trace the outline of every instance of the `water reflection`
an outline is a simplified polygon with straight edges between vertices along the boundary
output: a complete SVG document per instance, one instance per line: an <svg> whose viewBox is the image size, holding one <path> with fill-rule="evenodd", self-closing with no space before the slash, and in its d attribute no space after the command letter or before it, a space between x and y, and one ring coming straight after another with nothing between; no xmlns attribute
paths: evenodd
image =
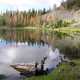
<svg viewBox="0 0 80 80"><path fill-rule="evenodd" d="M41 31L32 31L22 30L24 31L20 30L19 31L13 30L14 31L9 30L6 30L5 33L0 33L0 38L1 36L0 43L0 74L3 74L11 76L12 75L18 74L18 73L8 65L13 64L20 64L35 63L36 61L40 63L43 58L43 57L47 56L48 58L45 65L45 68L47 68L47 67L51 69L51 68L55 68L56 66L57 65L58 65L60 61L61 63L60 56L59 58L60 54L58 49L52 50L54 49L50 46L52 45L48 45L51 43L52 44L54 40L54 36L52 31L52 33ZM10 80L9 78L8 80Z"/></svg>
<svg viewBox="0 0 80 80"><path fill-rule="evenodd" d="M16 47L20 47L33 46L40 46L38 47L43 46L48 46L50 45L44 42L45 41L35 42L29 42L31 41L25 42L19 42L6 40L0 39L0 48L3 47L9 47L13 46Z"/></svg>
<svg viewBox="0 0 80 80"><path fill-rule="evenodd" d="M18 30L14 29L14 30L7 29L7 31L6 29L4 33L4 30L0 30L0 38L1 38L8 41L22 42L26 42L27 41L30 45L30 43L35 44L36 41L39 45L40 44L44 45L44 43L48 44L50 42L55 39L53 38L54 36L54 32L49 32L37 30L26 30L28 29L24 30Z"/></svg>
<svg viewBox="0 0 80 80"><path fill-rule="evenodd" d="M45 46L46 47L32 47L26 46L28 47L19 47L13 48L15 47L11 48L8 48L8 47L4 49L0 49L0 63L6 63L10 64L19 63L32 63L37 61L39 62L44 58L42 57L46 56L52 60L53 59L57 59L57 56L58 58L60 54L58 50L57 49L53 52L52 50Z"/></svg>
<svg viewBox="0 0 80 80"><path fill-rule="evenodd" d="M0 48L0 64L7 64L5 65L14 64L24 64L31 63L35 63L36 61L40 63L44 56L47 56L48 58L45 65L45 69L47 67L51 68L52 67L56 67L56 66L60 61L60 57L59 59L60 54L58 49L56 49L53 51L51 47L44 45L46 46L37 46L39 45L34 46L30 46L22 47L24 46L20 43L19 42L17 47L12 47ZM2 68L3 67L0 68L1 70ZM9 66L8 67L9 69Z"/></svg>
<svg viewBox="0 0 80 80"><path fill-rule="evenodd" d="M39 60L38 61L44 56L47 55L47 51L48 47L39 47L33 46L35 47L29 46L24 47L20 46L21 47L9 47L0 49L0 60L1 58L0 62L7 63L25 63L35 61Z"/></svg>

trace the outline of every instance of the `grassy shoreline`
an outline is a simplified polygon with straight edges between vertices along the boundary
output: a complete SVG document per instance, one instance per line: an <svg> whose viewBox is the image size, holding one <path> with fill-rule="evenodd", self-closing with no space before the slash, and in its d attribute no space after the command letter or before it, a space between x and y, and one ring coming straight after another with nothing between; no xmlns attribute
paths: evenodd
<svg viewBox="0 0 80 80"><path fill-rule="evenodd" d="M59 65L61 66L58 67L49 74L47 75L39 76L35 76L28 78L23 79L26 80L80 80L80 59L76 59L71 61L76 64L74 66L68 63L63 63Z"/></svg>

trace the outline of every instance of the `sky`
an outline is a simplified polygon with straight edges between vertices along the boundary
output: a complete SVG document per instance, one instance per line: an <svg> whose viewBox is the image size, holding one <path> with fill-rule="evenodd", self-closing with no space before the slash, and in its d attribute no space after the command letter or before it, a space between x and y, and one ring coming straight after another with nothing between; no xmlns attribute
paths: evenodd
<svg viewBox="0 0 80 80"><path fill-rule="evenodd" d="M44 8L48 9L49 8L53 8L53 6L55 3L58 7L60 5L63 0L0 0L0 11L6 11L6 9L9 10L21 10L19 11L31 9L33 8L36 9L40 9Z"/></svg>

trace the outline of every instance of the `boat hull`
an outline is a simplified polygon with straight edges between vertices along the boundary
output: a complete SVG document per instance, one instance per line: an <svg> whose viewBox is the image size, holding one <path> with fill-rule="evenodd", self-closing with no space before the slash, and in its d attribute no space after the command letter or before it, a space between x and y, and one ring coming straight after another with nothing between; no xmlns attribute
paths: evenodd
<svg viewBox="0 0 80 80"><path fill-rule="evenodd" d="M48 74L48 70L42 70L39 68L36 70L34 65L27 65L23 66L19 65L21 66L17 65L9 65L17 71L21 73L19 74L22 75L29 77L33 75L41 75Z"/></svg>

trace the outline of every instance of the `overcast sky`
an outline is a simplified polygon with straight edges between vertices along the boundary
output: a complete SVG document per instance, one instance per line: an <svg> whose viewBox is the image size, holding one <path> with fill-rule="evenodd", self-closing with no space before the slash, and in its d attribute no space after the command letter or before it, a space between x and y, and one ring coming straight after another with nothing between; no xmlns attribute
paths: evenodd
<svg viewBox="0 0 80 80"><path fill-rule="evenodd" d="M58 6L59 6L62 1L63 0L0 0L0 12L1 10L4 11L7 9L10 10L18 10L16 9L21 10L27 10L33 8L37 9L48 8L52 8L54 3L55 4Z"/></svg>

